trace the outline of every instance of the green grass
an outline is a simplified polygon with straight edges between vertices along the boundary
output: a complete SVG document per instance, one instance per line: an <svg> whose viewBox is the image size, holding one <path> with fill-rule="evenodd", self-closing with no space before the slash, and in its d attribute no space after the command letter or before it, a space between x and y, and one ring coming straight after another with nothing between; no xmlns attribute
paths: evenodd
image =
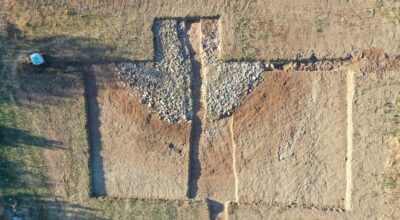
<svg viewBox="0 0 400 220"><path fill-rule="evenodd" d="M384 130L384 134L387 136L395 137L399 137L400 133L400 94L398 94L394 102L395 103L390 102L386 102L383 107L383 111L384 113L387 117L387 126L385 132Z"/></svg>
<svg viewBox="0 0 400 220"><path fill-rule="evenodd" d="M385 176L383 179L383 184L384 188L391 189L395 189L396 187L397 178L393 178L388 176Z"/></svg>
<svg viewBox="0 0 400 220"><path fill-rule="evenodd" d="M377 8L383 7L385 3L384 4L384 0L375 0L375 7L379 7Z"/></svg>
<svg viewBox="0 0 400 220"><path fill-rule="evenodd" d="M400 93L398 93L394 101L390 101L386 102L383 106L383 112L385 115L386 126L384 134L388 141L387 147L390 153L391 151L391 160L393 160L391 168L386 172L382 178L382 183L383 189L388 193L389 199L392 196L396 197L395 195L398 191L400 187L400 175L398 163L398 144L400 140Z"/></svg>
<svg viewBox="0 0 400 220"><path fill-rule="evenodd" d="M43 139L39 138L31 133L32 126L38 121L26 116L32 116L40 119L41 109L27 109L16 105L12 98L14 95L15 86L11 84L9 75L10 69L7 64L4 55L0 59L1 64L0 81L0 120L0 183L0 192L8 217L12 211L10 205L16 201L20 216L24 216L27 212L31 216L40 218L40 210L45 206L47 198L40 196L50 194L49 188L46 183L45 178L46 169L43 164L40 147L43 143ZM5 47L1 47L2 52L8 49Z"/></svg>
<svg viewBox="0 0 400 220"><path fill-rule="evenodd" d="M240 17L235 24L234 30L235 38L239 41L238 44L241 48L241 54L243 55L243 59L248 60L253 60L260 56L260 48L255 46L254 42L268 39L268 33L266 28L267 22L260 18L248 17Z"/></svg>

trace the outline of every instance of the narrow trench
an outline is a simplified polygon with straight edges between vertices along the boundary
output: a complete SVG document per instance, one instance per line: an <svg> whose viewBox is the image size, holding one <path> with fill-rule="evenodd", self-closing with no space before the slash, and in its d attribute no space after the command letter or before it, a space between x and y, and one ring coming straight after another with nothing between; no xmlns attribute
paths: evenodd
<svg viewBox="0 0 400 220"><path fill-rule="evenodd" d="M186 32L188 40L189 40L188 45L191 59L192 67L192 76L190 88L191 90L193 114L192 117L192 124L190 138L189 176L188 195L189 198L195 198L197 194L198 190L198 181L201 175L201 166L199 156L199 152L202 129L202 119L204 115L204 107L202 103L202 81L201 68L200 45L200 20L192 20L190 21L186 21Z"/></svg>
<svg viewBox="0 0 400 220"><path fill-rule="evenodd" d="M189 174L188 198L196 198L199 187L198 184L201 174L201 166L199 154L202 132L204 128L206 120L206 89L206 78L202 69L202 64L201 59L202 55L201 46L201 26L200 19L190 20L186 21L186 36L189 42L187 43L189 49L192 66L192 75L190 89L191 89L192 107L193 107L192 124L190 138L190 151ZM219 214L224 210L223 204L217 201L208 199L209 217L211 220L216 219Z"/></svg>
<svg viewBox="0 0 400 220"><path fill-rule="evenodd" d="M89 158L89 163L91 187L91 197L106 196L105 187L105 183L103 166L103 162L100 154L102 147L100 137L101 136L99 128L100 127L99 114L99 105L96 98L98 94L98 89L97 89L95 76L91 73L89 69L85 69L84 73L85 103L87 123L88 138L88 142L90 151Z"/></svg>

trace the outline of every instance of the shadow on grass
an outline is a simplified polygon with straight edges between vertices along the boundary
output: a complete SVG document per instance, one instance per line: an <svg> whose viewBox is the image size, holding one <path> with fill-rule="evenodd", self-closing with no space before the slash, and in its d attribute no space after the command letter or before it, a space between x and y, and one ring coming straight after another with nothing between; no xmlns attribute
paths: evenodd
<svg viewBox="0 0 400 220"><path fill-rule="evenodd" d="M37 107L46 108L54 106L61 108L71 101L83 96L87 71L94 64L106 65L119 61L128 61L115 55L115 48L100 46L88 38L74 38L67 36L60 36L38 39L26 39L18 28L10 24L6 31L7 36L0 36L1 43L6 42L8 46L0 45L0 52L5 47L8 54L6 59L0 53L0 106L11 106L16 104L22 107ZM46 168L41 158L41 148L60 149L63 144L59 142L30 134L28 131L11 126L10 120L16 120L11 116L6 119L0 117L0 205L4 206L4 212L0 206L0 219L11 219L13 215L28 219L102 219L94 214L102 211L64 201L60 198L56 198L50 192L52 187L49 183ZM45 54L46 66L38 68L32 66L26 61L29 53L37 51ZM86 99L87 114L98 109L97 102L90 102ZM99 133L99 123L93 123L88 119L88 127L95 133ZM93 136L89 130L89 143L99 143L98 136ZM102 163L98 164L90 164L91 169L95 165L97 170L103 170ZM90 114L95 118L91 121L97 121L98 114ZM104 181L103 175L99 181ZM77 169L70 172L79 172ZM96 148L101 150L101 145Z"/></svg>
<svg viewBox="0 0 400 220"><path fill-rule="evenodd" d="M64 201L60 198L55 197L50 192L51 185L46 181L47 177L41 171L46 169L41 163L31 164L28 162L37 162L37 158L33 159L29 157L40 156L40 151L32 151L32 146L40 147L36 142L24 141L22 146L16 148L14 144L7 143L3 138L0 142L0 172L1 176L0 181L0 205L2 205L0 215L0 219L12 219L14 216L23 219L101 219L94 214L98 210ZM34 140L43 138L30 136L24 132L25 138L31 137ZM29 146L32 142L34 145Z"/></svg>
<svg viewBox="0 0 400 220"><path fill-rule="evenodd" d="M76 98L81 95L82 83L82 74L93 65L106 65L129 60L115 55L116 50L110 47L98 46L92 39L79 37L80 38L74 38L66 36L56 36L52 37L33 40L23 39L14 40L11 50L14 54L10 71L13 78L18 79L19 84L18 87L19 92L15 93L19 104L28 106L33 104L56 105L65 105L65 99L72 98ZM29 54L35 52L40 52L45 56L46 64L42 67L35 67L28 63L28 58Z"/></svg>
<svg viewBox="0 0 400 220"><path fill-rule="evenodd" d="M100 45L90 38L62 36L55 36L37 39L26 39L18 28L10 24L7 30L8 39L12 40L14 63L11 72L19 83L15 93L17 103L22 106L28 107L37 106L56 106L61 107L68 104L68 100L80 98L84 93L86 101L87 124L90 147L90 161L92 184L92 192L93 196L99 196L104 195L105 188L104 183L104 174L101 155L100 154L101 148L100 133L99 129L100 123L98 119L99 115L99 107L96 99L97 95L96 76L90 72L92 65L107 65L128 60L118 55L115 48ZM46 61L46 65L40 68L34 67L27 62L28 55L33 52L39 52L43 54ZM54 146L54 143L49 143L50 146Z"/></svg>
<svg viewBox="0 0 400 220"><path fill-rule="evenodd" d="M62 143L58 141L49 140L45 138L29 134L29 132L21 129L7 127L0 124L0 144L7 146L15 147L28 146L32 146L52 149L53 148L64 149L61 147Z"/></svg>

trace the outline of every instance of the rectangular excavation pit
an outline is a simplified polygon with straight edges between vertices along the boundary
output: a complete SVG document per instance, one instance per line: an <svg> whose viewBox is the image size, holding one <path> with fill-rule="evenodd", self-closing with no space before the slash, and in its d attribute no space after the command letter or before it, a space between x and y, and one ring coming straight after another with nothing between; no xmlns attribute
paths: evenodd
<svg viewBox="0 0 400 220"><path fill-rule="evenodd" d="M314 207L332 207L342 209L348 206L349 196L347 182L346 156L347 126L346 71L340 70L329 72L274 72L264 74L264 82L257 87L262 72L266 70L264 62L236 61L225 62L218 60L218 22L214 18L206 20L161 19L155 21L155 61L133 61L116 65L121 78L137 88L132 88L119 79L110 66L93 66L86 80L91 144L92 187L94 196L173 199L208 198L222 202L235 200L240 203L276 204L281 205L299 204ZM168 93L157 93L145 88L158 88L166 84ZM245 103L233 113L233 108L253 89ZM163 104L170 101L171 96L177 94L179 102L174 102L172 106ZM219 111L219 106L228 106L228 111ZM232 102L224 102L231 97L240 97ZM214 115L225 116L217 120ZM170 67L175 61L181 64ZM160 120L157 114L166 120Z"/></svg>
<svg viewBox="0 0 400 220"><path fill-rule="evenodd" d="M94 66L88 75L86 81L89 125L91 145L91 157L93 194L99 196L147 198L178 199L197 196L197 181L200 168L198 164L198 147L201 130L202 92L200 70L200 18L188 19L159 19L155 20L153 28L154 34L155 57L153 61L134 61L117 65L120 74L118 78L109 67ZM127 75L122 74L127 69L132 70L134 74L144 74L142 79L135 79L131 82L133 75L128 71ZM152 93L165 85L166 93ZM145 90L151 84L158 88L151 91ZM146 84L141 88L140 83L136 84L137 80ZM172 64L167 68L159 67L166 64ZM170 99L175 95L179 102ZM135 89L130 88L128 84L135 85ZM184 64L178 62L182 58ZM126 83L118 79L120 76ZM192 122L184 121L192 118ZM152 78L146 82L147 77ZM147 102L149 98L154 100ZM172 107L168 103L174 103Z"/></svg>
<svg viewBox="0 0 400 220"><path fill-rule="evenodd" d="M136 89L132 97L120 97L123 93L108 82L96 86L105 90L104 94L97 93L99 130L99 148L93 143L92 160L93 167L103 167L103 179L97 177L96 172L92 172L94 191L109 196L120 197L111 191L126 192L122 195L137 197L153 197L169 199L179 198L168 193L162 196L157 191L153 194L152 189L160 187L152 181L160 181L159 175L168 176L157 164L150 168L152 175L140 173L145 162L162 161L162 168L171 170L177 166L179 178L170 177L174 180L179 180L179 184L166 186L165 191L175 192L177 189L182 198L183 188L187 189L187 197L192 198L206 198L228 200L232 200L235 185L232 167L232 155L230 144L228 120L215 123L209 122L209 113L214 111L216 116L222 113L215 110L224 102L223 98L229 99L226 105L228 109L224 114L229 113L247 92L247 84L256 85L265 66L260 62L245 62L233 61L226 63L217 58L219 43L217 17L197 19L167 18L155 19L153 28L155 52L154 61L134 61L117 63L116 68L121 79ZM124 109L134 105L140 105L134 114L127 117L117 110L119 103L118 99L124 99L128 104L122 104ZM184 158L174 158L170 160L163 155L163 147L168 145L170 149L177 147ZM116 154L125 147L127 152L135 151L130 157L136 159L126 167L127 154ZM234 95L208 95L218 93L218 89L225 84ZM156 124L150 125L151 129L137 124L146 118L154 119ZM205 74L213 75L212 86L208 86ZM132 156L139 154L139 150L147 150L142 155L143 161ZM207 109L207 103L212 99L216 109ZM187 186L182 188L183 179L178 179L186 173ZM109 113L102 114L103 109L110 109ZM175 132L172 139L168 136L170 132ZM138 184L132 184L133 178L137 179ZM207 71L201 69L203 65L207 66ZM187 164L187 170L179 169ZM125 134L123 128L127 129L130 134ZM213 137L206 136L211 132L213 132ZM224 76L219 80L218 73ZM138 192L143 186L146 190ZM221 129L220 133L212 131ZM234 96L238 100L230 100ZM139 127L132 131L133 126ZM95 139L97 134L91 134ZM121 166L124 171L118 171ZM96 125L92 132L96 132ZM98 184L104 182L104 186ZM126 101L130 99L137 101ZM152 148L148 149L149 144Z"/></svg>
<svg viewBox="0 0 400 220"><path fill-rule="evenodd" d="M89 129L91 146L91 166L92 192L93 196L101 196L127 198L169 199L173 200L185 199L187 194L189 150L190 124L184 123L172 125L160 120L155 116L150 115L146 106L142 104L131 88L119 80L112 66L104 66L94 65L86 74L86 94L88 106Z"/></svg>
<svg viewBox="0 0 400 220"><path fill-rule="evenodd" d="M266 74L264 81L247 99L233 116L232 121L232 127L235 157L236 183L236 196L239 203L251 204L255 203L284 206L295 204L321 208L330 207L341 209L345 209L348 205L345 200L351 198L346 193L347 173L346 166L347 146L347 72L342 70L328 72L274 72Z"/></svg>

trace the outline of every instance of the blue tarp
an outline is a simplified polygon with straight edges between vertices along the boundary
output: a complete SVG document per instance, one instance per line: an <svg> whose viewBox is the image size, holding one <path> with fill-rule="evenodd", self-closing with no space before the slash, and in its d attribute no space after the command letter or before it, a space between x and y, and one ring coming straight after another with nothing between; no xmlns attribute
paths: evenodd
<svg viewBox="0 0 400 220"><path fill-rule="evenodd" d="M30 55L30 59L33 65L40 65L45 63L44 59L42 55L38 53L34 53Z"/></svg>

